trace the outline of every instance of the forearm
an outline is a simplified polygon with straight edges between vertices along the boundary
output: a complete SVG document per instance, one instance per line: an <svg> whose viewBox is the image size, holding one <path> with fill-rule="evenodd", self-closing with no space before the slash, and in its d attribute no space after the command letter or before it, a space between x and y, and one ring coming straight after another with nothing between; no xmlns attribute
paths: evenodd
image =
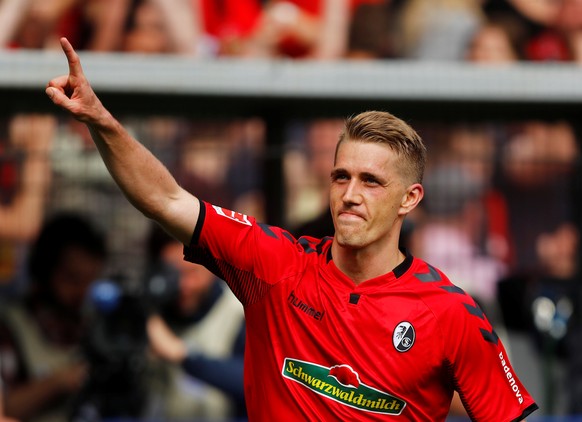
<svg viewBox="0 0 582 422"><path fill-rule="evenodd" d="M146 216L158 222L183 243L188 243L192 234L196 219L185 222L181 221L185 211L192 215L197 215L197 201L192 201L191 208L183 211L179 211L182 200L186 194L166 167L146 148L129 134L121 124L104 109L104 116L97 122L88 124L91 135L105 164L113 178L131 204Z"/></svg>
<svg viewBox="0 0 582 422"><path fill-rule="evenodd" d="M43 153L38 152L33 154L28 154L23 165L23 183L21 189L17 194L11 204L4 207L0 207L0 234L6 239L28 240L36 235L43 218L45 201L50 180L50 165L49 158Z"/></svg>
<svg viewBox="0 0 582 422"><path fill-rule="evenodd" d="M163 205L166 199L180 188L164 165L158 160L138 141L131 136L114 117L110 115L100 123L88 125L92 137L107 168L115 181L131 203L139 210L147 216L154 219L163 211Z"/></svg>
<svg viewBox="0 0 582 422"><path fill-rule="evenodd" d="M34 381L22 386L17 386L7 389L5 396L4 406L5 414L10 416L19 420L27 420L32 418L41 411L65 393L63 386L52 376L46 378Z"/></svg>
<svg viewBox="0 0 582 422"><path fill-rule="evenodd" d="M337 59L343 57L346 51L350 16L350 4L348 0L324 0L324 12L321 24L320 35L317 39L314 53L314 57L318 59Z"/></svg>
<svg viewBox="0 0 582 422"><path fill-rule="evenodd" d="M182 361L182 367L186 373L215 387L221 390L236 400L241 402L244 401L243 374L243 357L236 356L231 358L212 358L199 354L190 354Z"/></svg>

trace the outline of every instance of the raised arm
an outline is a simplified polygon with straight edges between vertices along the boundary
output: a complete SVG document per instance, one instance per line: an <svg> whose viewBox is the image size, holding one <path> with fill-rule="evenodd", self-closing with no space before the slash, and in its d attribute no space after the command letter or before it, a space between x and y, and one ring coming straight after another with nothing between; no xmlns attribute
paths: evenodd
<svg viewBox="0 0 582 422"><path fill-rule="evenodd" d="M60 43L68 61L69 73L52 79L47 85L46 92L53 103L69 112L77 119L87 125L104 162L112 176L130 202L146 216L156 221L169 233L184 244L189 244L199 213L199 203L194 196L182 189L164 165L149 151L128 133L124 128L101 103L84 74L79 57L67 39L62 37Z"/></svg>

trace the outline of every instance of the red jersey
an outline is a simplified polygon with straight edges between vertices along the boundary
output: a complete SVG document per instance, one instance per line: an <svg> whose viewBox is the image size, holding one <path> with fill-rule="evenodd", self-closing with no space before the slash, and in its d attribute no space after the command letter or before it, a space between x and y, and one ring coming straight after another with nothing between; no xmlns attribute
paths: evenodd
<svg viewBox="0 0 582 422"><path fill-rule="evenodd" d="M295 238L285 230L256 222L253 218L202 202L200 216L190 247L185 248L185 259L205 265L226 281L244 306L247 326L245 360L245 393L249 418L253 421L280 420L386 420L388 416L407 421L445 421L454 390L458 391L470 416L477 421L519 421L538 408L514 372L504 348L485 316L469 295L454 285L438 269L410 255L392 272L357 285L336 267L331 252L332 239Z"/></svg>

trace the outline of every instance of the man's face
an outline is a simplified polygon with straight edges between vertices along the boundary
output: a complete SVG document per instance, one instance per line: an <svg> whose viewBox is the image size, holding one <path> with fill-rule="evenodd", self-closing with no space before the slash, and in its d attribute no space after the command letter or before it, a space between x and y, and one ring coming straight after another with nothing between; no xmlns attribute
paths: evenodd
<svg viewBox="0 0 582 422"><path fill-rule="evenodd" d="M340 145L332 175L330 194L330 205L335 227L335 238L340 246L361 250L373 246L381 248L389 243L389 239L399 235L398 215L407 213L402 204L407 198L407 187L404 183L398 156L388 146L376 143L356 142L347 140Z"/></svg>
<svg viewBox="0 0 582 422"><path fill-rule="evenodd" d="M200 305L207 295L213 285L215 277L211 272L201 265L191 263L183 259L183 245L178 242L172 242L165 246L162 252L162 257L165 262L175 267L180 272L180 295L178 303L180 310L185 316L198 310Z"/></svg>
<svg viewBox="0 0 582 422"><path fill-rule="evenodd" d="M80 248L74 247L70 247L64 251L60 262L56 268L51 281L52 287L61 305L73 311L78 311L83 305L88 289L92 283L94 281L101 276L105 264L103 260L99 257L94 256Z"/></svg>

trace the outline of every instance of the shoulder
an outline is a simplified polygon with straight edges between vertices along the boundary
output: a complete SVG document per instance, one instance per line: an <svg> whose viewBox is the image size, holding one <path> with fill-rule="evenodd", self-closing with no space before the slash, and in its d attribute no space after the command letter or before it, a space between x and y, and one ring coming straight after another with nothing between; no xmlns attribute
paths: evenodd
<svg viewBox="0 0 582 422"><path fill-rule="evenodd" d="M412 265L405 275L405 280L409 287L417 294L419 299L434 313L436 318L454 318L460 314L463 316L470 310L477 308L476 303L472 297L461 288L451 282L445 273L438 268L418 258L414 258Z"/></svg>
<svg viewBox="0 0 582 422"><path fill-rule="evenodd" d="M451 343L464 342L474 343L481 342L497 344L498 337L486 315L477 302L465 291L451 282L441 270L419 259L415 259L416 263L411 269L417 268L417 272L410 275L410 283L416 290L419 298L428 307L446 336L455 341Z"/></svg>

